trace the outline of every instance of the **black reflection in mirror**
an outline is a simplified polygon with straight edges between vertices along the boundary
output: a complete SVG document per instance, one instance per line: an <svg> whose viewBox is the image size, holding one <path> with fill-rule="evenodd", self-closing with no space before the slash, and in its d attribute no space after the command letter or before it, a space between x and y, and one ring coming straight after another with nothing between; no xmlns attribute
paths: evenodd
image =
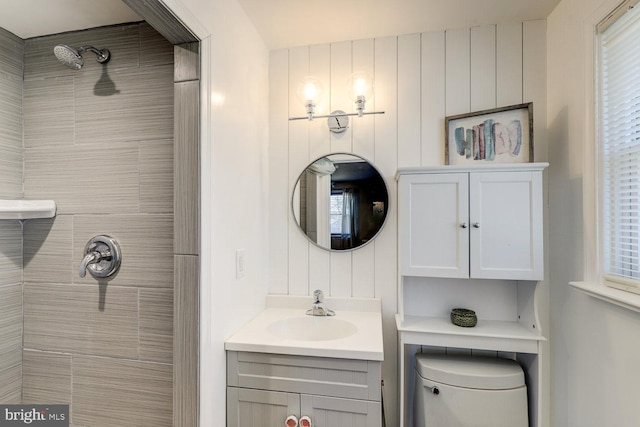
<svg viewBox="0 0 640 427"><path fill-rule="evenodd" d="M361 157L349 154L333 154L312 162L301 174L294 190L293 201L294 216L300 228L311 241L320 247L333 250L351 250L366 244L376 236L384 224L388 209L388 193L384 180L375 167Z"/></svg>

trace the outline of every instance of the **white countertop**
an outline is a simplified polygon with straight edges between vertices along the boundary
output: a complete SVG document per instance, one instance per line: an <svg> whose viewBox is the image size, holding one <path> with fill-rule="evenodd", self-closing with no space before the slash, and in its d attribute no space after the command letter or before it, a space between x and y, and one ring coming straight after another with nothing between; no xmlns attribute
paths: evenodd
<svg viewBox="0 0 640 427"><path fill-rule="evenodd" d="M267 299L267 308L256 317L242 327L225 342L225 350L310 356L383 361L383 348L381 303L379 299L339 298L325 298L324 306L335 311L335 317L313 317L305 314L312 304L312 297L282 296L269 295ZM335 339L311 340L287 338L272 332L274 324L290 318L298 318L302 321L309 318L314 318L320 322L345 321L354 325L357 330L353 334L343 338Z"/></svg>

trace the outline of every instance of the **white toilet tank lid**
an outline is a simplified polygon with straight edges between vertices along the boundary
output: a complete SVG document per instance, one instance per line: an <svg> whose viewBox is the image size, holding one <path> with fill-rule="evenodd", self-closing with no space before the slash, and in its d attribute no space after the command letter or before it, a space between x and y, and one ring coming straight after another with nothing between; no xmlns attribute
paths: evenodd
<svg viewBox="0 0 640 427"><path fill-rule="evenodd" d="M524 386L524 374L522 368L513 360L501 358L464 356L437 354L416 354L416 371L422 378L448 385L476 389L501 390L518 388Z"/></svg>

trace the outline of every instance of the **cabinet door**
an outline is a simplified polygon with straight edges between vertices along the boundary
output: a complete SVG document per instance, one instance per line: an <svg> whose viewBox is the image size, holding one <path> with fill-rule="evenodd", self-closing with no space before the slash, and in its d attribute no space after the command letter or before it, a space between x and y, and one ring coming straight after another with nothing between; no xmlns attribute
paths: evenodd
<svg viewBox="0 0 640 427"><path fill-rule="evenodd" d="M300 399L301 403L301 416L308 415L311 419L313 427L381 427L382 419L380 402L375 402L359 400L335 398L312 395L301 395Z"/></svg>
<svg viewBox="0 0 640 427"><path fill-rule="evenodd" d="M543 278L543 230L542 207L542 179L541 172L475 172L470 174L470 277L475 278L521 280L539 280Z"/></svg>
<svg viewBox="0 0 640 427"><path fill-rule="evenodd" d="M284 427L286 419L289 415L294 415L298 416L300 413L300 402L298 394L231 387L227 387L227 427Z"/></svg>
<svg viewBox="0 0 640 427"><path fill-rule="evenodd" d="M468 192L468 173L447 173L445 174L422 174L401 176L399 183L399 227L401 274L408 276L448 277L466 278L469 276Z"/></svg>

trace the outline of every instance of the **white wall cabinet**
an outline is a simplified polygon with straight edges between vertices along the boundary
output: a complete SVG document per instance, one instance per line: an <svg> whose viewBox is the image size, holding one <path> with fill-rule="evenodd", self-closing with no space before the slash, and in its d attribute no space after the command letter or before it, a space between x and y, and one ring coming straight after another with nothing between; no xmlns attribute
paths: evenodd
<svg viewBox="0 0 640 427"><path fill-rule="evenodd" d="M542 174L548 163L469 165L399 169L397 174L399 197L399 272L397 328L399 345L400 409L401 427L412 426L412 405L413 359L419 351L452 352L514 358L523 368L528 386L530 427L540 427L541 413L539 394L541 366L540 343L545 340L540 330L536 293L544 275ZM453 325L449 318L450 310L456 306L474 309L478 316L478 325L469 329Z"/></svg>
<svg viewBox="0 0 640 427"><path fill-rule="evenodd" d="M399 222L401 274L409 276L523 280L541 280L544 274L543 267L542 170L501 170L496 168L466 171L458 169L454 171L444 168L424 168L402 171L399 175Z"/></svg>
<svg viewBox="0 0 640 427"><path fill-rule="evenodd" d="M310 418L313 427L380 427L382 422L381 413L381 362L358 360L336 359L259 353L237 352L229 351L227 355L227 427L284 427L288 416L293 415L299 418L306 415Z"/></svg>

